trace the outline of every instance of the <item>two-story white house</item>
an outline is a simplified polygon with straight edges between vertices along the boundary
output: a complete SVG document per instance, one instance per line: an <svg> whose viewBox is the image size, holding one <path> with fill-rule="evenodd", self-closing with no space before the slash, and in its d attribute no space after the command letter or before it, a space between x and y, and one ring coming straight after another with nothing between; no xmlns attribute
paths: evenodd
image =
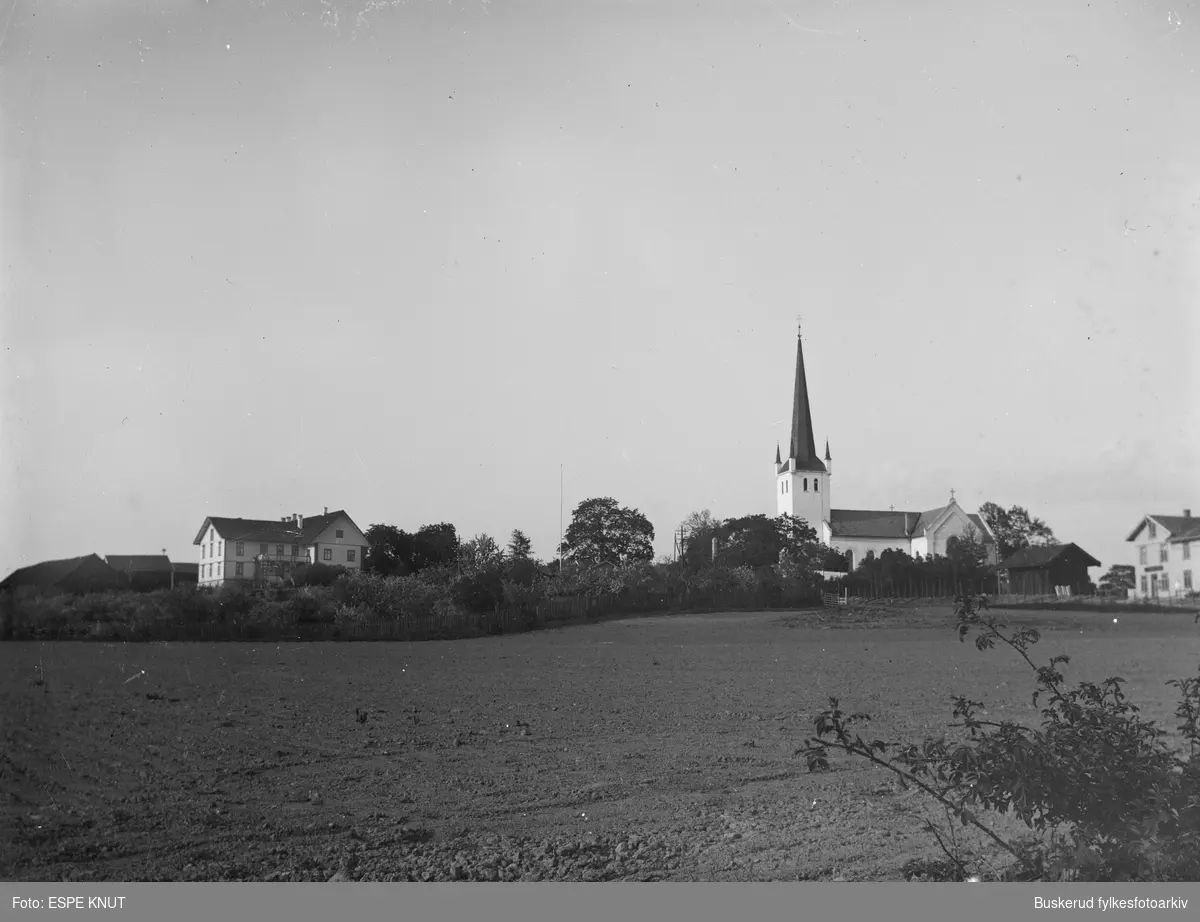
<svg viewBox="0 0 1200 922"><path fill-rule="evenodd" d="M1146 515L1125 540L1135 545L1135 585L1130 597L1149 598L1192 594L1199 589L1194 561L1200 560L1200 518L1193 517L1190 509L1184 509L1182 516L1158 515Z"/></svg>
<svg viewBox="0 0 1200 922"><path fill-rule="evenodd" d="M298 565L321 564L344 567L351 570L361 569L369 544L364 534L344 510L329 512L327 506L323 514L315 516L292 515L277 521L239 518L207 517L193 542L200 550L198 586L214 587L233 582L261 582L290 575L298 570Z"/></svg>

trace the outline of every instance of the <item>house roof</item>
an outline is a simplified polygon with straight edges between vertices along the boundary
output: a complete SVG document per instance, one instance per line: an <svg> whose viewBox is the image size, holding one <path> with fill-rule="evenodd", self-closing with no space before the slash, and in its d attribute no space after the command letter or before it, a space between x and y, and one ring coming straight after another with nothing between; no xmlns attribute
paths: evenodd
<svg viewBox="0 0 1200 922"><path fill-rule="evenodd" d="M1072 549L1088 561L1088 566L1101 566L1101 562L1097 560L1077 545L1072 543L1058 545L1046 546L1031 546L1017 551L999 565L1001 569L1037 568L1046 566L1068 554Z"/></svg>
<svg viewBox="0 0 1200 922"><path fill-rule="evenodd" d="M0 582L0 589L11 589L23 586L52 586L61 583L86 563L92 561L107 569L107 565L96 553L74 558L46 561L15 570Z"/></svg>
<svg viewBox="0 0 1200 922"><path fill-rule="evenodd" d="M168 557L164 555L106 555L106 561L111 568L124 573L141 572L171 572L171 563Z"/></svg>
<svg viewBox="0 0 1200 922"><path fill-rule="evenodd" d="M303 516L303 529L297 528L293 519L285 521L219 517L207 517L192 544L201 544L207 531L212 526L224 541L238 541L311 545L322 532L339 519L344 519L357 529L355 524L343 509L316 516Z"/></svg>
<svg viewBox="0 0 1200 922"><path fill-rule="evenodd" d="M1126 541L1133 541L1145 527L1147 521L1152 521L1164 529L1169 534L1168 543L1175 543L1185 541L1200 540L1200 517L1190 516L1158 515L1147 515L1127 537Z"/></svg>

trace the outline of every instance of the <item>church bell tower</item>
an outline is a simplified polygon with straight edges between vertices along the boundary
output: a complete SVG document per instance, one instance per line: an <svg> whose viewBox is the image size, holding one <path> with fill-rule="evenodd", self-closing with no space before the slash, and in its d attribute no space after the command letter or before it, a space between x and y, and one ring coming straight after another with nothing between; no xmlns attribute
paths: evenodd
<svg viewBox="0 0 1200 922"><path fill-rule="evenodd" d="M777 444L775 464L776 496L776 515L788 514L805 520L823 542L828 544L830 540L830 495L831 461L827 440L824 462L818 457L813 432L803 354L802 339L798 332L791 432L787 459L782 458Z"/></svg>

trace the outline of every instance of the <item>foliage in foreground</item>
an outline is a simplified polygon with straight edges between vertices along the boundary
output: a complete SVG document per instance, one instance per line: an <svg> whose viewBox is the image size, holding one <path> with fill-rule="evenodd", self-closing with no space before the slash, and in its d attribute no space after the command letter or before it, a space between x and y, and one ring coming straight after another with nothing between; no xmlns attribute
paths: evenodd
<svg viewBox="0 0 1200 922"><path fill-rule="evenodd" d="M1033 629L1007 631L1005 623L979 613L972 598L960 596L955 610L960 641L973 633L979 651L1006 646L1028 664L1034 675L1033 705L1042 702L1040 727L981 719L982 703L957 695L953 711L958 738L930 738L919 744L864 739L859 730L870 715L842 712L835 697L815 721L815 735L796 754L805 756L809 771L828 771L830 750L838 750L865 759L896 774L902 785L918 787L945 811L947 825L926 824L946 855L941 878L962 880L975 873L1010 880L1165 881L1200 880L1200 676L1167 682L1181 694L1176 713L1183 748L1169 744L1166 732L1144 718L1123 693L1121 677L1067 687L1061 669L1070 657L1056 654L1043 666L1035 665L1028 652L1040 637ZM995 872L980 853L959 842L956 827L971 827L1009 855L1009 867ZM1014 841L1004 839L984 820L988 812L1018 817L1030 833Z"/></svg>

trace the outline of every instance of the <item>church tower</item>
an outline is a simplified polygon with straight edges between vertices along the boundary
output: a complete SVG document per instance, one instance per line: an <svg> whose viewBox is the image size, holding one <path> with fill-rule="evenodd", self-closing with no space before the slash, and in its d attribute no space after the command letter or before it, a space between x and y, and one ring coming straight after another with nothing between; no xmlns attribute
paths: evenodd
<svg viewBox="0 0 1200 922"><path fill-rule="evenodd" d="M798 333L791 433L788 458L784 460L777 445L775 467L777 515L786 514L806 520L825 544L830 543L830 495L831 461L827 440L825 454L829 466L818 457L813 432L803 355L802 340Z"/></svg>

